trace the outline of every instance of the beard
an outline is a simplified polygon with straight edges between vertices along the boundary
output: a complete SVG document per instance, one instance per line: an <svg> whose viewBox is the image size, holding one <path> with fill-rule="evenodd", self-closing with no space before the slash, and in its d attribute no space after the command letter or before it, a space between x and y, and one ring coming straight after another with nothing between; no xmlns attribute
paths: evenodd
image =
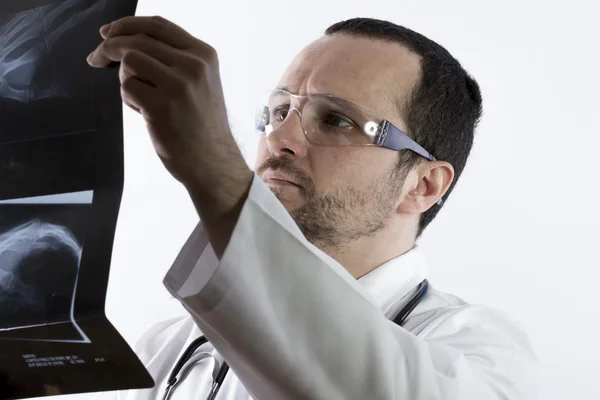
<svg viewBox="0 0 600 400"><path fill-rule="evenodd" d="M318 193L311 179L293 165L293 159L269 157L256 172L261 172L269 168L277 169L290 175L301 185L301 189L305 202L301 205L288 211L307 240L325 252L343 253L345 248L350 247L353 242L361 238L373 236L388 226L394 213L394 205L398 200L406 175L402 169L395 167L375 180L366 187L358 187L350 183L322 194ZM279 198L284 188L271 187L272 192Z"/></svg>

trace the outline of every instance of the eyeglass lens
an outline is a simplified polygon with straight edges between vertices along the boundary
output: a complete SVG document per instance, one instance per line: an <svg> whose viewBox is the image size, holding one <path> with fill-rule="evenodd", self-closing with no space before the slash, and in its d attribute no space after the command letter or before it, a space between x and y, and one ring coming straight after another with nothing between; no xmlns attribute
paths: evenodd
<svg viewBox="0 0 600 400"><path fill-rule="evenodd" d="M257 110L255 125L259 133L268 135L290 119L295 110L300 110L301 123L307 137L312 143L332 146L361 145L374 143L380 122L367 115L355 105L346 101L328 96L318 95L311 96L306 99L300 99L284 91L274 91L267 94Z"/></svg>

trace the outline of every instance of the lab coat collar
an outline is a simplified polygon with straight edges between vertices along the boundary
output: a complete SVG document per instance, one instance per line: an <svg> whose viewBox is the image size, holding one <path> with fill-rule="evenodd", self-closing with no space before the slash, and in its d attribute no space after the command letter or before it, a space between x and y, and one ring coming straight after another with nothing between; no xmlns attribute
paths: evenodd
<svg viewBox="0 0 600 400"><path fill-rule="evenodd" d="M370 294L375 303L383 312L388 319L393 318L410 299L412 294L420 283L428 276L428 270L425 258L420 248L416 246L409 251L381 265L362 277L358 279L358 283Z"/></svg>

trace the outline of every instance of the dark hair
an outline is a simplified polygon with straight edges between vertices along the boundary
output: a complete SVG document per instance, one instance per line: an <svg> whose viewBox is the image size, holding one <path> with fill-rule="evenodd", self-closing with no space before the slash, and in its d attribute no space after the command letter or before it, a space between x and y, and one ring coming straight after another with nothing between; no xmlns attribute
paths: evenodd
<svg viewBox="0 0 600 400"><path fill-rule="evenodd" d="M398 43L406 47L411 51L421 56L421 72L420 79L413 88L406 103L397 105L401 114L405 119L409 136L434 155L437 159L449 162L455 170L455 178L443 199L445 201L454 187L465 166L473 144L474 133L482 114L482 101L479 85L462 67L458 61L444 48L426 37L405 27L386 21L368 18L355 18L333 24L325 31L326 35L340 33ZM435 217L440 209L439 205L435 205L421 215L417 237L421 236L422 232ZM399 160L399 168L411 168L423 159L409 151L403 151Z"/></svg>

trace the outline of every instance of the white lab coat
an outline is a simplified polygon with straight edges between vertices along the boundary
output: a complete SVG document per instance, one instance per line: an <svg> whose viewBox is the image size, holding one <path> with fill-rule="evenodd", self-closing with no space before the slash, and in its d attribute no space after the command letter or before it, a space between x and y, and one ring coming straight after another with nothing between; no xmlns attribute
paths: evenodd
<svg viewBox="0 0 600 400"><path fill-rule="evenodd" d="M442 400L501 400L534 399L536 391L536 358L524 332L506 316L489 307L469 304L432 286L424 299L401 327L390 321L412 296L417 286L427 275L426 263L418 247L386 263L357 281L336 261L306 241L291 217L263 181L256 175L229 244L219 263L199 223L164 279L165 286L185 307L190 316L157 324L140 339L134 349L157 383L152 389L105 393L103 397L124 400L162 399L169 372L189 343L204 333L211 343L201 348L226 359L231 368L217 398L221 400L247 399L266 400L302 399L321 400ZM213 359L207 358L195 366L173 394L173 400L204 400L212 383Z"/></svg>

